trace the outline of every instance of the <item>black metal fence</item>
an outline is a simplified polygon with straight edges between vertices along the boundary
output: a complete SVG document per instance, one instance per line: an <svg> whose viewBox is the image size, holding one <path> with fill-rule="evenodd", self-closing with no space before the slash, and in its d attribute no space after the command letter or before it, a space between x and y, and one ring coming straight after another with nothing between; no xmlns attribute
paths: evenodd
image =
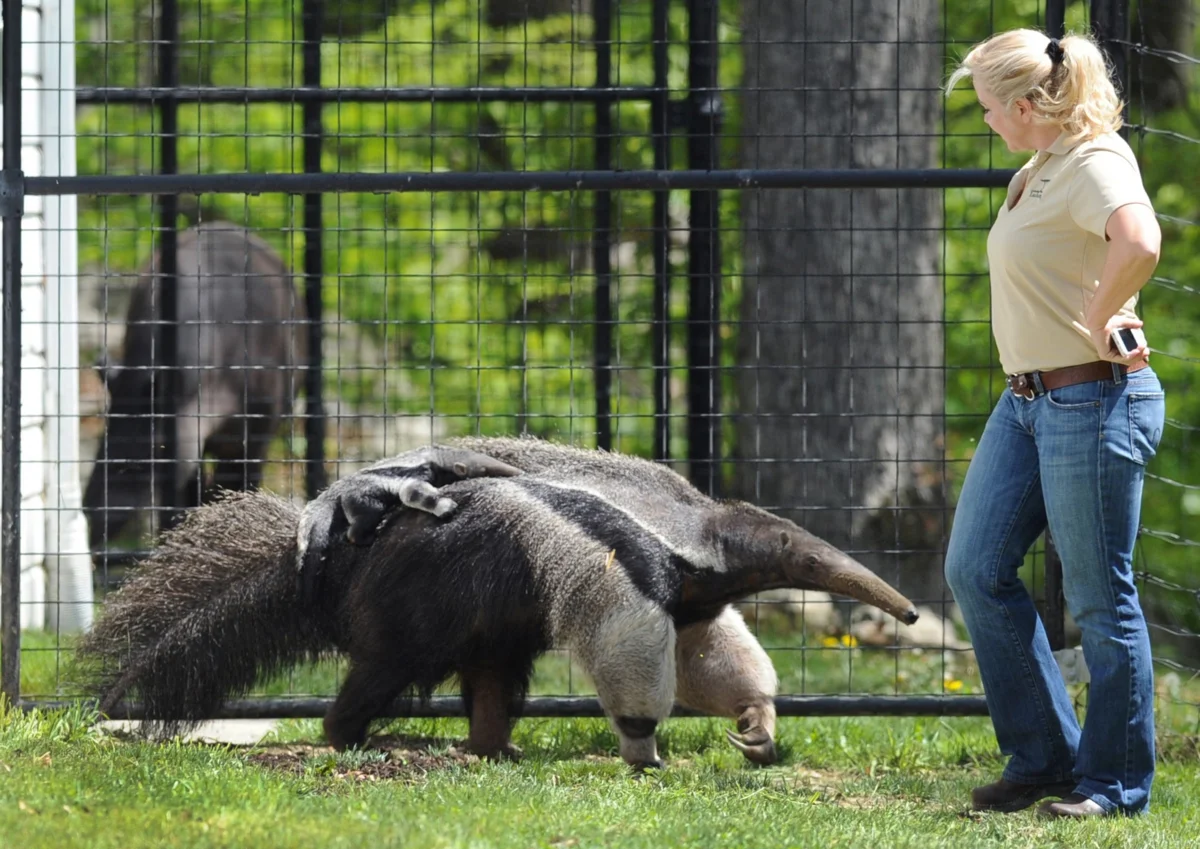
<svg viewBox="0 0 1200 849"><path fill-rule="evenodd" d="M2 692L19 704L44 704L72 695L56 677L53 692L22 684L21 659L64 650L59 640L23 648L20 624L21 232L24 197L75 194L91 204L79 232L107 268L111 252L128 271L148 235L161 258L154 275L164 283L155 310L155 421L171 423L180 375L176 256L181 220L212 217L221 197L241 198L244 224L268 232L300 273L308 362L302 370L304 410L287 417L292 437L269 484L291 488L290 469L303 469L303 498L327 484L329 470L406 447L403 440L467 429L488 433L530 431L643 454L678 465L702 491L744 497L813 525L901 585L912 568L940 577L910 593L948 618L939 562L960 455L985 410L961 399L993 396L998 367L980 348L987 321L970 312L947 322L945 298L982 295L980 271L950 272L943 238L936 315L908 315L897 288L937 275L936 269L901 269L906 240L927 229L961 230L963 244L982 253L983 222L970 208L951 223L946 192L962 190L959 206L990 205L988 190L1006 187L1013 169L974 164L958 143L971 134L904 124L912 101L936 96L948 49L987 32L952 37L948 8L934 14L941 36L908 32L900 2L883 31L849 4L847 33L822 34L821 14L796 3L814 33L793 48L829 54L852 78L760 79L735 85L722 75L722 60L733 47L763 59L776 43L768 4L755 4L740 45L721 33L736 25L716 0L651 0L631 10L600 0L534 46L526 8L519 40L498 42L495 56L454 36L455 9L428 5L428 40L400 37L396 49L455 50L504 82L438 86L432 57L429 84L326 84L360 62L332 46L372 27L337 17L324 0L306 0L283 26L285 49L300 53L299 82L250 85L218 82L221 44L208 30L221 13L159 0L137 21L153 33L129 40L108 39L116 68L121 49L155 47L150 70L134 61L134 79L77 88L76 102L103 115L90 131L103 142L104 163L78 177L28 177L21 172L21 4L5 0L3 82L3 281ZM944 637L923 647L899 646L885 627L873 661L864 631L796 635L768 621L779 600L746 607L781 644L767 648L802 658L779 701L780 714L986 714L981 694L962 695L966 650ZM789 220L778 204L797 203L796 233L843 233L849 268L802 271L814 302L779 317L751 267L774 249L765 232ZM377 108L385 138L400 139L391 108L424 109L429 168L420 170L364 161L366 141L328 128L365 104ZM781 92L808 116L812 166L774 167L766 113L779 108ZM1132 33L1127 4L1095 0L1084 11L1125 81L1131 55L1153 55ZM829 391L844 408L748 401L747 386L763 371L808 368L808 392ZM858 408L821 374L838 368L819 349L833 340L851 376L879 371L895 378L892 408ZM315 691L317 678L229 706L226 716L320 716L329 701ZM165 517L182 508L176 428L161 427L151 459L155 512ZM1067 644L1060 571L1050 546L1033 557L1034 575L1044 577L1045 616L1055 650ZM243 168L215 167L223 132L204 132L202 118L222 107L245 115ZM364 261L392 262L416 232L428 242L427 298L414 307L410 268L363 269ZM744 347L775 323L812 343L796 351L809 365L762 360ZM271 132L301 141L290 167L256 170L249 136ZM601 715L596 699L576 695L568 669L569 691L531 698L526 715ZM547 66L588 67L589 85L530 84L539 51L565 42L568 57L540 56ZM769 477L838 467L828 473L849 488L836 499L771 483ZM806 442L754 452L749 420L802 430ZM915 444L883 450L886 440L833 455L845 433L868 440L890 425ZM381 197L377 229L362 216L341 227L343 198ZM916 362L898 351L935 324L937 362ZM447 168L436 147L470 135L479 157ZM1010 20L1063 33L1068 3L1048 1L1036 20ZM854 77L877 61L891 62L895 83L881 92ZM417 423L408 433L364 436L363 423L399 418ZM901 372L921 374L928 407L908 403ZM447 249L490 254L461 261L454 276L435 268ZM457 715L457 698L409 706L416 715ZM434 330L453 323L464 350L436 351ZM109 139L125 138L138 150L109 172ZM827 127L811 104L846 96L850 125L831 107ZM888 268L873 268L862 238L892 246ZM107 541L99 557L101 589L122 552ZM252 39L246 0L243 50L268 52L279 39ZM405 226L404 202L425 196L421 226ZM193 83L180 70L207 50L209 71ZM448 232L464 231L462 243L439 242L437 216L447 208ZM370 274L382 275L382 294L356 308ZM907 83L911 63L935 68L933 79ZM509 106L516 110L518 151L507 149ZM1143 577L1174 594L1193 590L1147 572ZM885 304L885 319L859 315L859 302ZM926 445L908 423L922 421L940 444ZM856 470L882 465L897 471L867 480ZM388 56L389 32L381 15L382 42L362 39ZM507 308L490 312L481 306L484 288ZM835 682L812 682L834 657ZM468 124L439 117L452 108L471 114ZM950 365L952 349L974 355L964 366ZM485 8L468 4L476 29L484 25ZM851 153L822 156L822 139ZM105 305L113 273L98 273ZM866 506L868 485L890 491ZM543 152L560 143L568 152L557 159ZM848 299L826 280L847 280ZM1190 640L1191 628L1162 625ZM526 78L511 83L505 62ZM257 125L257 108L276 110ZM564 159L568 168L536 167Z"/></svg>

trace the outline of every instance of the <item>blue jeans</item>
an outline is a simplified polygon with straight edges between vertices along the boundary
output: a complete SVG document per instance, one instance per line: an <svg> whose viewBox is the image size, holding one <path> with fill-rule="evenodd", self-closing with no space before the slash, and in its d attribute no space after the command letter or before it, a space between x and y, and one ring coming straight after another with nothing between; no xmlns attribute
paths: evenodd
<svg viewBox="0 0 1200 849"><path fill-rule="evenodd" d="M1111 812L1139 813L1147 809L1155 766L1152 665L1148 633L1132 575L1132 556L1139 522L1145 463L1156 454L1165 420L1164 392L1152 368L1146 367L1121 379L1090 382L1056 389L1028 400L1006 390L991 414L966 475L947 550L946 577L972 638L998 743L1009 759L1003 777L1018 784L1076 781L1077 791ZM1032 598L1017 574L1026 553L1048 524L1062 561L1065 603L1082 632L1082 644L1091 679L1086 719L1081 730Z"/></svg>

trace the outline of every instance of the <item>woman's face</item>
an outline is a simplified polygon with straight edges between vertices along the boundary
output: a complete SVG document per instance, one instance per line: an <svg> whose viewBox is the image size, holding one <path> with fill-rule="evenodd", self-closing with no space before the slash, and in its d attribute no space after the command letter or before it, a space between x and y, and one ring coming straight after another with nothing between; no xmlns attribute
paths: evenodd
<svg viewBox="0 0 1200 849"><path fill-rule="evenodd" d="M974 87L980 104L984 111L984 121L1006 144L1010 151L1016 152L1034 149L1034 145L1029 138L1032 125L1032 112L1027 101L1020 99L1007 109L988 91L975 83Z"/></svg>

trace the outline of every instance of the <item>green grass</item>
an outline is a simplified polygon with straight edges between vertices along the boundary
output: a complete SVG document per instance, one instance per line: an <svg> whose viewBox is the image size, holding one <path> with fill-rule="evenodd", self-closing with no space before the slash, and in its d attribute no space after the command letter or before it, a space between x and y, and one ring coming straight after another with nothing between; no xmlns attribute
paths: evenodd
<svg viewBox="0 0 1200 849"><path fill-rule="evenodd" d="M995 779L1003 765L987 718L783 718L777 736L783 763L768 769L751 768L723 739L727 720L677 718L661 725L658 736L666 770L634 780L617 757L617 739L603 720L520 720L513 739L526 753L521 763L491 764L464 757L453 746L467 734L464 720L405 720L384 729L392 745L338 756L324 746L318 721L285 721L260 746L245 748L174 742L158 745L104 734L84 707L55 712L0 712L0 847L279 846L631 847L712 846L901 846L1193 847L1200 824L1200 683L1160 673L1157 705L1161 759L1151 816L1083 823L1046 822L1030 811L1014 815L967 815L969 788ZM979 693L978 673L969 656L858 647L851 640L809 636L764 618L758 632L781 676L781 693ZM48 633L23 635L22 678L25 696L71 696L70 644ZM291 671L255 689L260 694L331 694L343 669L332 661ZM590 683L566 655L550 654L538 664L535 693L593 693ZM1074 688L1082 711L1087 690Z"/></svg>
<svg viewBox="0 0 1200 849"><path fill-rule="evenodd" d="M339 755L294 741L318 739L314 722L286 722L277 739L249 749L175 742L157 745L116 739L99 732L85 710L0 714L0 845L27 847L256 846L586 847L845 846L948 847L952 846L1179 847L1194 845L1200 784L1194 762L1161 764L1150 816L1081 823L1047 822L1032 814L966 816L964 803L970 787L993 777L1001 767L986 719L786 719L780 725L784 764L767 769L750 768L720 737L724 723L713 720L671 720L659 734L669 765L664 771L634 780L614 756L616 740L599 720L523 720L514 735L527 754L521 763L491 764L453 756L448 744L465 732L461 720L412 720L395 724L389 731L429 741L409 748L402 763L381 750Z"/></svg>

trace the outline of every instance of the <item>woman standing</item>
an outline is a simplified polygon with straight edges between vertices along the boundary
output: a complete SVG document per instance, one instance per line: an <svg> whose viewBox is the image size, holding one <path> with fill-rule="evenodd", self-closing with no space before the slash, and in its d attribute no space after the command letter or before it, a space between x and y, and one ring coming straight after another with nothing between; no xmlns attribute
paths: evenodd
<svg viewBox="0 0 1200 849"><path fill-rule="evenodd" d="M987 124L1014 151L1036 151L1013 179L988 237L994 338L1010 385L994 408L967 472L947 551L946 576L972 637L999 746L1010 759L999 781L972 791L973 808L1015 812L1051 796L1038 810L1050 815L1074 817L1146 811L1155 767L1152 672L1149 637L1132 576L1132 556L1139 520L1145 465L1156 453L1165 420L1164 395L1141 337L1120 354L1112 340L1114 332L1142 327L1134 312L1136 297L1159 261L1160 232L1133 153L1119 134L1122 107L1098 47L1083 35L1055 40L1026 28L998 34L972 48L948 82L947 91L970 75ZM1048 525L1062 558L1066 604L1079 627L1091 681L1086 719L1081 730L1034 604L1017 573L1025 554Z"/></svg>

